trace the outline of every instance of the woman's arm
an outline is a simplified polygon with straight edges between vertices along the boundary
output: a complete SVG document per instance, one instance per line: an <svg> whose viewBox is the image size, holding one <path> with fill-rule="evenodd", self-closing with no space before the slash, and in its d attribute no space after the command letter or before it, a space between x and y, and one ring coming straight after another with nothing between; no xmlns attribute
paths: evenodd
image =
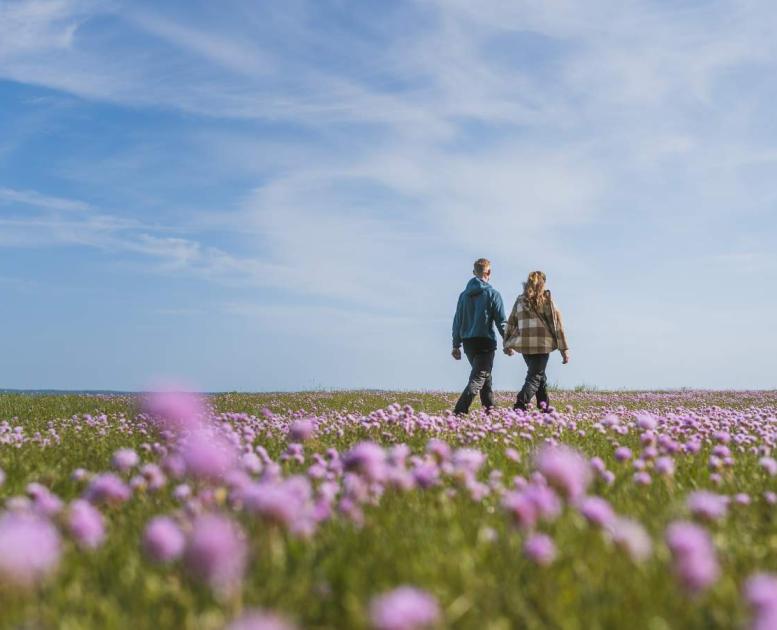
<svg viewBox="0 0 777 630"><path fill-rule="evenodd" d="M518 317L517 312L520 298L517 299L512 309L505 328L503 338L505 340L509 339L514 333L517 327Z"/></svg>
<svg viewBox="0 0 777 630"><path fill-rule="evenodd" d="M557 346L562 355L563 363L568 363L569 359L569 349L563 326L563 322L560 311L553 305L553 319L556 335Z"/></svg>

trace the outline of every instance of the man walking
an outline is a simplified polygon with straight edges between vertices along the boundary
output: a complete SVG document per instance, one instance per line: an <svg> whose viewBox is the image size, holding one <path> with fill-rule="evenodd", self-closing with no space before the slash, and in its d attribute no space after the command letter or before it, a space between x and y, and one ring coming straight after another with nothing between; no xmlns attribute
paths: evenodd
<svg viewBox="0 0 777 630"><path fill-rule="evenodd" d="M504 308L501 296L488 282L491 275L491 262L485 258L481 258L474 262L473 277L459 297L452 329L453 359L461 360L461 347L463 342L464 351L472 368L467 386L462 393L454 409L455 414L466 414L474 398L479 394L483 406L487 411L494 407L492 384L492 369L497 343L493 328L494 323L499 333L503 337L506 323Z"/></svg>

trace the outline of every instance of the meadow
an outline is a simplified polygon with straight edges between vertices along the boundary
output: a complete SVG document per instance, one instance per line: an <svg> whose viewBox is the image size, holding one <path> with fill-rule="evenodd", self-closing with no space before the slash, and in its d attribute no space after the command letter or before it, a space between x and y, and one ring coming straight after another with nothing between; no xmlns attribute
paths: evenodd
<svg viewBox="0 0 777 630"><path fill-rule="evenodd" d="M270 394L229 393L198 397L171 392L149 396L0 394L0 628L188 628L195 629L372 628L390 630L421 628L608 628L777 628L777 392L680 391L656 392L553 391L553 411L512 412L508 394L497 394L498 410L487 415L478 408L462 419L449 414L457 394L371 391Z"/></svg>

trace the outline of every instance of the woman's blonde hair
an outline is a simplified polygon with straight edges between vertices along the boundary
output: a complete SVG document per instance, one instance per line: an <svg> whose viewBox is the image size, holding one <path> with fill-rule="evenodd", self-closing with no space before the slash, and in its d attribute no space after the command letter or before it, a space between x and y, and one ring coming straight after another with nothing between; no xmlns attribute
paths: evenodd
<svg viewBox="0 0 777 630"><path fill-rule="evenodd" d="M541 271L532 271L528 276L527 280L523 284L523 296L530 308L539 313L543 310L546 300L545 289L546 275Z"/></svg>

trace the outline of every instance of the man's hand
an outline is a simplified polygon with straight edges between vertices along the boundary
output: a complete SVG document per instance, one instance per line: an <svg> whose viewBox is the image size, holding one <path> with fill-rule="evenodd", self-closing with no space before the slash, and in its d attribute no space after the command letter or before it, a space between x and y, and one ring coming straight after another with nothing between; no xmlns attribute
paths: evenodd
<svg viewBox="0 0 777 630"><path fill-rule="evenodd" d="M562 364L566 364L569 363L569 352L569 350L562 351Z"/></svg>
<svg viewBox="0 0 777 630"><path fill-rule="evenodd" d="M460 360L462 355L461 354L461 349L459 348L453 348L451 352L452 357L456 360Z"/></svg>
<svg viewBox="0 0 777 630"><path fill-rule="evenodd" d="M511 348L504 348L503 351L507 356L513 356L515 353L515 351Z"/></svg>

